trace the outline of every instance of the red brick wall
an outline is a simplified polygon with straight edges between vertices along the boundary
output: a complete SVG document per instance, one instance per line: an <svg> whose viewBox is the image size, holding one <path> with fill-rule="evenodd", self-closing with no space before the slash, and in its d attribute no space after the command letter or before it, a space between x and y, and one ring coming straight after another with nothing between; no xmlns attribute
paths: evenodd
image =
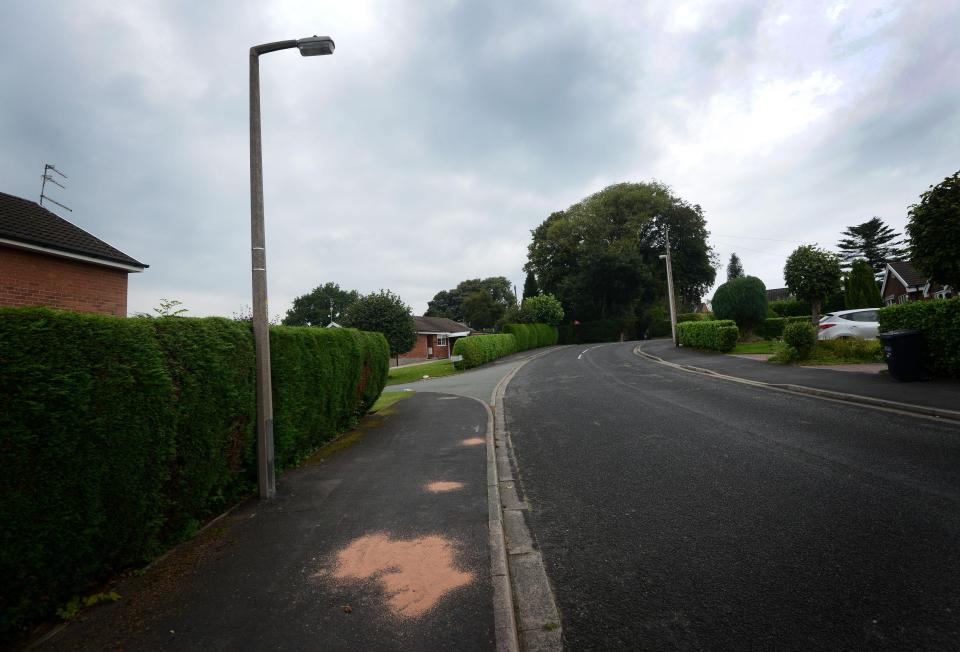
<svg viewBox="0 0 960 652"><path fill-rule="evenodd" d="M418 334L416 342L413 348L409 351L400 355L401 358L417 358L424 359L428 358L428 347L433 347L433 358L447 358L451 355L449 345L440 347L436 345L437 335L432 335Z"/></svg>
<svg viewBox="0 0 960 652"><path fill-rule="evenodd" d="M35 252L0 246L0 306L44 306L82 312L90 312L126 316L128 272Z"/></svg>

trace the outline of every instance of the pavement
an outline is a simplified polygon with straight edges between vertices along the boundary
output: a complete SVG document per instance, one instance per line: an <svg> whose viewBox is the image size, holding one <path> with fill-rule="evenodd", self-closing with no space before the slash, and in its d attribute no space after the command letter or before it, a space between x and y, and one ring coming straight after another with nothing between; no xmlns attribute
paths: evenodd
<svg viewBox="0 0 960 652"><path fill-rule="evenodd" d="M960 418L960 380L939 379L916 382L899 382L887 374L877 373L878 366L861 367L857 370L839 370L835 367L808 367L768 364L739 356L675 347L671 340L650 340L637 343L638 351L674 364L693 367L715 373L755 382L818 392L837 394L837 398L877 404L881 401L898 404L899 409L914 409L927 413L938 413L949 418Z"/></svg>
<svg viewBox="0 0 960 652"><path fill-rule="evenodd" d="M140 574L131 575L114 588L122 597L118 602L95 607L38 646L43 649L136 650L497 650L495 610L488 523L487 452L488 409L480 402L448 394L419 393L366 420L343 443L353 443L325 459L314 459L279 479L276 499L266 502L250 499Z"/></svg>

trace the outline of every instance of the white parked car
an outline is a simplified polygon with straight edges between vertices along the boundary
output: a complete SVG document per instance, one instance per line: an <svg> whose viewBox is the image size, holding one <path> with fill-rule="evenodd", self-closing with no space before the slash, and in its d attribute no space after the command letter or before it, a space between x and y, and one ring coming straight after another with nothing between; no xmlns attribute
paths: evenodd
<svg viewBox="0 0 960 652"><path fill-rule="evenodd" d="M818 340L827 340L846 338L876 339L878 334L878 309L860 309L837 311L828 313L822 317L819 323Z"/></svg>

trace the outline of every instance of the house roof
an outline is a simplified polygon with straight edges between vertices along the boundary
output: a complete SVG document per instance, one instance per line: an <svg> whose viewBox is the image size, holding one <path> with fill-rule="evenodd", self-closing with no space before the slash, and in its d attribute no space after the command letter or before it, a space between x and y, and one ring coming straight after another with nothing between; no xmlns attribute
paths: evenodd
<svg viewBox="0 0 960 652"><path fill-rule="evenodd" d="M450 333L471 332L472 330L468 326L447 318L435 317L426 317L414 316L415 328L418 333Z"/></svg>
<svg viewBox="0 0 960 652"><path fill-rule="evenodd" d="M30 245L57 252L62 252L142 269L149 266L138 261L36 203L32 201L0 192L0 243Z"/></svg>
<svg viewBox="0 0 960 652"><path fill-rule="evenodd" d="M923 286L928 280L926 276L915 269L909 261L896 261L886 263L908 287Z"/></svg>

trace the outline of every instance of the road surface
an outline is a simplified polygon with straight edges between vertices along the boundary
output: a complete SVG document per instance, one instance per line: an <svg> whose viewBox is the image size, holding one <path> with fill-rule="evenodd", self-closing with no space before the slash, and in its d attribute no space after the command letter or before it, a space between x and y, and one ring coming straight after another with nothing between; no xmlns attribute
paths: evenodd
<svg viewBox="0 0 960 652"><path fill-rule="evenodd" d="M505 409L533 534L541 549L562 615L564 637L570 649L957 649L960 644L960 427L936 421L751 387L674 370L632 354L633 343L561 348L526 364L507 387Z"/></svg>

